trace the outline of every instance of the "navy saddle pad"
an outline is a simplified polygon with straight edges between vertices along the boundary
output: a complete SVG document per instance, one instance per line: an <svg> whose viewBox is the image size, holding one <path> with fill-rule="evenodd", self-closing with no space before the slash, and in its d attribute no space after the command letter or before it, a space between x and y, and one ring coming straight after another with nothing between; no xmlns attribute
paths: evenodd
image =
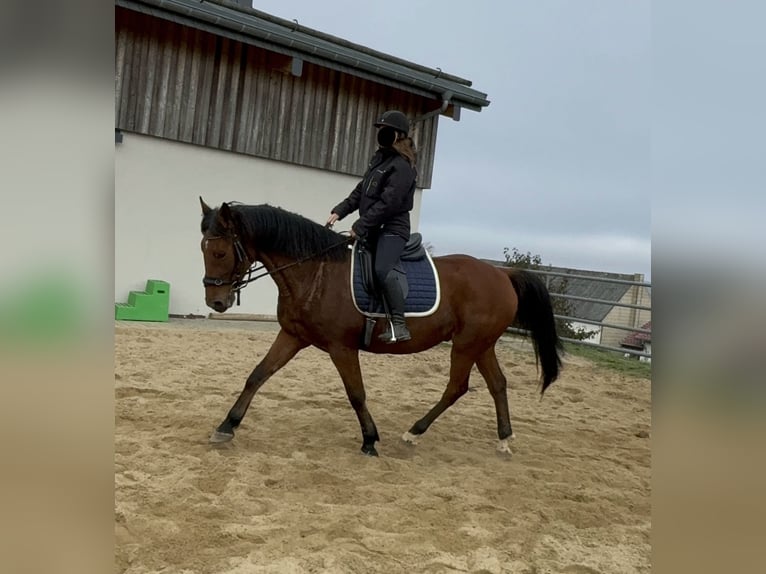
<svg viewBox="0 0 766 574"><path fill-rule="evenodd" d="M419 233L413 233L402 256L394 269L399 274L399 280L405 294L405 317L421 317L430 315L438 308L440 297L440 290L438 273L431 257L422 245L422 239ZM385 317L385 311L381 300L376 295L371 302L371 295L365 288L365 280L363 270L364 262L358 248L358 243L354 243L352 252L351 281L352 298L357 309L361 314L371 317Z"/></svg>

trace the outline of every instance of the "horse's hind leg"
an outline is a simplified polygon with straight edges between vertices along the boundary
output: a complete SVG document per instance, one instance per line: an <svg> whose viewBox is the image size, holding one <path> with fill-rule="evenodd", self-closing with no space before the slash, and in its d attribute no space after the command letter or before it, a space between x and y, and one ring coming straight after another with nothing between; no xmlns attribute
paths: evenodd
<svg viewBox="0 0 766 574"><path fill-rule="evenodd" d="M415 444L418 436L422 435L441 414L467 392L470 373L474 363L474 359L460 352L453 344L451 355L450 376L448 385L439 401L426 415L415 423L401 438L406 442Z"/></svg>
<svg viewBox="0 0 766 574"><path fill-rule="evenodd" d="M247 378L244 389L230 410L226 418L218 427L210 437L210 442L219 443L231 440L234 436L234 429L238 427L246 412L257 390L277 371L293 358L299 351L308 345L304 342L281 330L266 355Z"/></svg>
<svg viewBox="0 0 766 574"><path fill-rule="evenodd" d="M360 424L363 437L363 443L361 449L363 453L372 456L378 456L375 446L375 442L380 440L376 426L366 404L366 394L363 382L359 360L358 350L343 347L329 349L330 356L342 379L350 402L355 411Z"/></svg>
<svg viewBox="0 0 766 574"><path fill-rule="evenodd" d="M488 388L495 404L499 440L497 450L502 453L512 454L507 440L514 438L511 425L507 395L507 382L498 362L493 345L479 357L476 363L478 369L487 383Z"/></svg>

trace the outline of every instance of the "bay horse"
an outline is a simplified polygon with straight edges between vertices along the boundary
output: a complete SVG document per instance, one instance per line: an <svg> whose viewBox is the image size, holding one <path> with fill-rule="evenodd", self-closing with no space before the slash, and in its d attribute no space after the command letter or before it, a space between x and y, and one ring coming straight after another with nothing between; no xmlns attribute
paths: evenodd
<svg viewBox="0 0 766 574"><path fill-rule="evenodd" d="M339 373L362 430L362 453L377 457L378 431L367 405L359 358L366 318L354 306L350 287L351 239L298 214L268 205L245 205L231 202L212 209L202 199L201 244L205 270L204 285L206 305L221 314L231 307L257 262L278 286L277 319L281 328L270 348L245 381L244 389L210 439L213 444L230 441L242 420L257 390L302 349L311 345L328 353ZM403 440L413 444L445 410L467 392L471 369L475 364L485 380L495 405L499 452L512 454L507 440L514 438L510 419L505 378L495 353L495 344L509 325L516 324L530 333L540 371L541 396L560 374L562 345L557 334L549 293L543 281L529 271L511 268L499 268L467 255L449 255L432 258L440 279L441 298L437 310L428 316L406 319L413 338L391 344L379 341L376 335L383 329L382 321L376 326L370 347L363 349L373 353L404 354L417 353L451 340L451 358L448 385L437 403L403 435Z"/></svg>

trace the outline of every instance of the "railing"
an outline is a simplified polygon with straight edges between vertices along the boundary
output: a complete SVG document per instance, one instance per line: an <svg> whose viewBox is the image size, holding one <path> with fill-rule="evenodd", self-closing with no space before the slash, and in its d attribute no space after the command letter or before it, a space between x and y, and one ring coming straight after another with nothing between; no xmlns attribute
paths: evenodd
<svg viewBox="0 0 766 574"><path fill-rule="evenodd" d="M528 271L544 276L546 280L546 286L550 288L550 277L561 277L571 279L582 279L582 280L651 288L651 283L645 282L573 274L551 271L530 269ZM554 314L554 318L570 322L575 322L631 332L650 334L652 331L633 326L621 325L591 320L574 316ZM584 301L616 307L621 307L639 310L651 311L651 307L647 306L571 295L550 292L551 297L571 300ZM641 357L651 357L651 353L624 347L617 347L565 337L561 337L561 340L575 344L584 345ZM509 327L508 332L527 334L525 330Z"/></svg>

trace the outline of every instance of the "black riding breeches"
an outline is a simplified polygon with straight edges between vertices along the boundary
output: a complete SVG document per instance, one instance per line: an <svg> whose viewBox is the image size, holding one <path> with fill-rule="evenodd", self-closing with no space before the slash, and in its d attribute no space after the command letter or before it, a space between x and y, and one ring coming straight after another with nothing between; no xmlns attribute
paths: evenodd
<svg viewBox="0 0 766 574"><path fill-rule="evenodd" d="M375 276L379 285L382 285L390 272L397 263L403 251L407 241L401 236L392 234L384 234L378 238L375 253Z"/></svg>

